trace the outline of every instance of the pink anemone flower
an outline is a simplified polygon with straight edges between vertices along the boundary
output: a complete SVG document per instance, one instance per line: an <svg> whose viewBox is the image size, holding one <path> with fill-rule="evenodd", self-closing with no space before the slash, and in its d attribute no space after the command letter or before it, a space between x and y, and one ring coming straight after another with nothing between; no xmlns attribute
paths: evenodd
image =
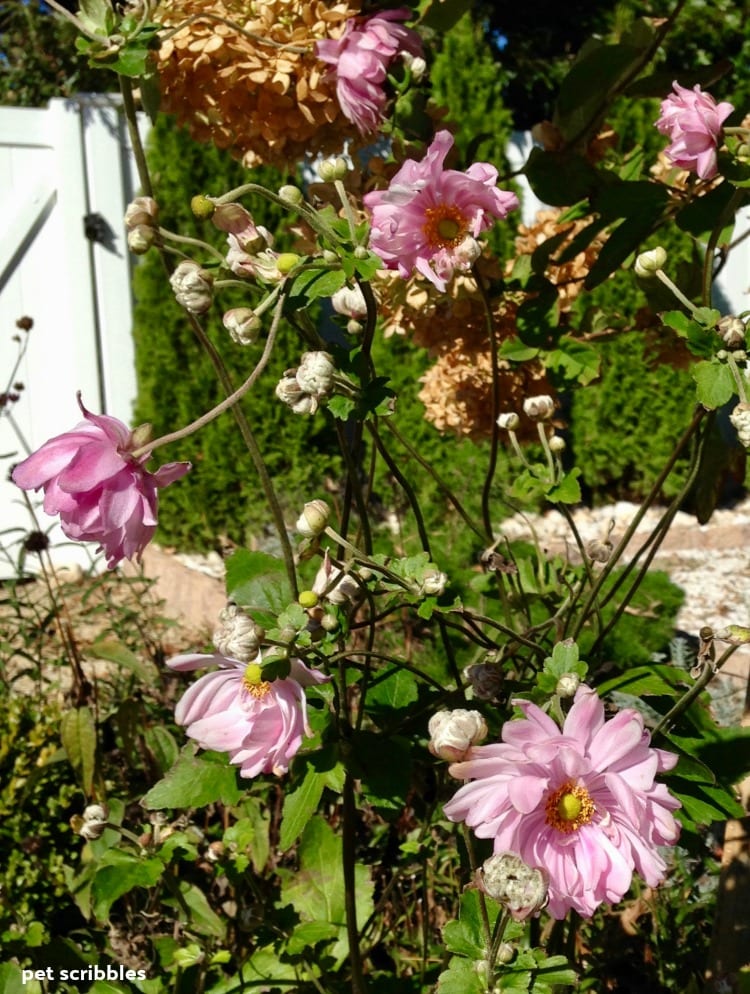
<svg viewBox="0 0 750 994"><path fill-rule="evenodd" d="M665 877L666 865L657 847L676 844L680 827L671 813L681 806L664 785L654 783L655 774L675 767L677 756L650 746L650 737L637 710L625 709L606 722L603 703L593 689L581 684L561 730L548 715L530 701L515 701L525 718L504 724L501 743L473 746L466 760L450 766L449 771L456 779L467 780L444 809L448 819L466 822L480 838L493 838L495 853L515 852L528 866L545 871L549 878L549 912L555 919L562 919L570 908L588 918L602 902L618 902L629 888L635 870L653 887Z"/></svg>
<svg viewBox="0 0 750 994"><path fill-rule="evenodd" d="M290 762L299 749L303 736L312 734L307 721L305 687L329 680L324 674L309 669L299 660L291 660L290 676L270 682L263 679L260 661L248 663L215 653L179 655L168 660L167 665L176 671L187 672L217 664L219 669L204 675L188 688L176 707L175 719L202 748L227 753L231 763L239 766L240 776L246 778L269 772L279 775L287 771Z"/></svg>
<svg viewBox="0 0 750 994"><path fill-rule="evenodd" d="M11 474L13 481L23 490L44 490L43 506L46 513L60 516L62 531L71 540L96 542L106 555L108 568L113 569L122 559L139 557L152 537L157 525L158 490L182 477L192 466L187 462L165 464L152 474L144 466L151 453L133 455L144 442L141 432L133 432L121 421L111 416L91 414L84 406L79 395L78 402L85 419L70 431L50 439L26 459L16 465Z"/></svg>
<svg viewBox="0 0 750 994"><path fill-rule="evenodd" d="M475 163L464 172L444 168L444 161L453 144L453 138L448 131L439 131L421 162L407 159L392 179L387 190L368 193L363 199L371 214L370 247L390 269L397 269L401 277L407 278L416 270L432 282L439 290L444 291L455 269L468 270L478 255L477 236L519 205L516 195L496 188L497 170L488 163Z"/></svg>
<svg viewBox="0 0 750 994"><path fill-rule="evenodd" d="M724 120L734 111L733 105L727 102L717 103L711 95L702 91L697 83L692 90L681 86L675 81L673 85L674 92L661 103L661 115L656 122L657 129L669 137L671 143L665 151L667 156L676 166L696 173L702 179L712 179L717 173L717 150Z"/></svg>
<svg viewBox="0 0 750 994"><path fill-rule="evenodd" d="M367 18L350 17L340 38L317 41L315 50L317 57L332 67L330 71L335 77L337 97L344 116L356 126L361 134L373 133L383 123L387 98L384 86L390 65L397 56L405 52L415 57L422 55L422 43L416 32L398 23L413 16L408 7L380 12Z"/></svg>

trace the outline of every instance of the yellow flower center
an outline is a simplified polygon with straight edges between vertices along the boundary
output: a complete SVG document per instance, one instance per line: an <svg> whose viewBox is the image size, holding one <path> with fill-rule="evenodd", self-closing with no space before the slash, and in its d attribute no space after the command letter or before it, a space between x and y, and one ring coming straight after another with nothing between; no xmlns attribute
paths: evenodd
<svg viewBox="0 0 750 994"><path fill-rule="evenodd" d="M271 683L262 679L262 667L256 663L251 663L246 666L243 676L242 681L244 687L252 697L259 699L264 698L271 688Z"/></svg>
<svg viewBox="0 0 750 994"><path fill-rule="evenodd" d="M569 834L577 830L591 821L595 812L595 805L586 788L567 781L547 798L545 809L547 824L565 834Z"/></svg>
<svg viewBox="0 0 750 994"><path fill-rule="evenodd" d="M442 204L435 207L425 209L426 222L423 226L423 232L430 247L435 249L453 247L459 244L466 235L467 227L466 219L456 205Z"/></svg>

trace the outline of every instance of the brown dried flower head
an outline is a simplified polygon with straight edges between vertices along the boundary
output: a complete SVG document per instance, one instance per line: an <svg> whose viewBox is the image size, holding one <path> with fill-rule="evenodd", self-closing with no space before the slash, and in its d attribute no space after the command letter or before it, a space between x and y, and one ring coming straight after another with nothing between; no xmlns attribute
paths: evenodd
<svg viewBox="0 0 750 994"><path fill-rule="evenodd" d="M194 138L228 149L249 168L265 162L283 166L298 162L309 151L339 152L345 140L358 138L355 127L343 116L336 97L335 82L313 53L316 40L339 37L347 20L359 12L361 0L310 0L162 0L156 17L166 29L185 25L163 41L158 60L163 107L188 126Z"/></svg>

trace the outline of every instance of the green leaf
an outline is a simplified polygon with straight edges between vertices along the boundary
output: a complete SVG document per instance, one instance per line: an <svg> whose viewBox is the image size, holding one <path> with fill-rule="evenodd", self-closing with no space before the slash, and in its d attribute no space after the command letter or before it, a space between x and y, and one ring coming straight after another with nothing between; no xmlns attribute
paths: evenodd
<svg viewBox="0 0 750 994"><path fill-rule="evenodd" d="M563 336L558 343L558 348L547 354L544 364L549 368L559 371L566 380L586 385L596 379L599 375L601 359L599 353L591 345L577 340L569 336Z"/></svg>
<svg viewBox="0 0 750 994"><path fill-rule="evenodd" d="M284 564L280 559L266 553L239 549L228 558L226 565L226 585L228 598L246 609L257 623L267 628L275 627L277 617L289 604L293 599Z"/></svg>
<svg viewBox="0 0 750 994"><path fill-rule="evenodd" d="M313 767L309 767L301 784L295 790L285 793L283 807L280 833L279 846L282 851L288 850L297 840L317 809L326 783L326 775L317 771Z"/></svg>
<svg viewBox="0 0 750 994"><path fill-rule="evenodd" d="M179 921L186 921L184 910L185 906L189 911L189 924L191 929L202 935L212 936L224 942L226 936L226 920L221 918L214 912L202 890L197 886L185 880L180 880L179 885L181 900L172 899L172 905L177 911Z"/></svg>
<svg viewBox="0 0 750 994"><path fill-rule="evenodd" d="M368 801L383 813L401 810L405 803L410 784L413 759L410 745L406 739L395 735L384 737L382 733L364 730L352 735L349 769L361 781L363 794Z"/></svg>
<svg viewBox="0 0 750 994"><path fill-rule="evenodd" d="M180 749L173 735L163 725L154 725L147 728L144 733L145 743L156 760L159 770L162 775L172 767L177 761Z"/></svg>
<svg viewBox="0 0 750 994"><path fill-rule="evenodd" d="M689 677L685 672L670 666L659 664L632 668L601 684L597 688L600 695L604 696L616 691L629 694L635 697L648 696L665 696L674 699L676 690L687 685L689 681Z"/></svg>
<svg viewBox="0 0 750 994"><path fill-rule="evenodd" d="M682 337L687 338L691 327L696 324L685 312L678 310L672 310L670 311L662 312L660 316L662 323L676 331Z"/></svg>
<svg viewBox="0 0 750 994"><path fill-rule="evenodd" d="M549 489L546 494L548 500L553 503L571 504L575 504L581 501L581 489L577 478L581 472L580 467L573 467L557 484Z"/></svg>
<svg viewBox="0 0 750 994"><path fill-rule="evenodd" d="M159 670L150 660L140 657L118 640L101 636L93 642L91 649L97 658L113 662L137 676L142 683L152 685L158 681L160 677Z"/></svg>
<svg viewBox="0 0 750 994"><path fill-rule="evenodd" d="M149 810L168 808L198 808L218 801L230 805L237 804L243 798L243 791L237 784L236 768L226 763L226 756L210 753L200 759L195 756L194 747L191 743L183 751L176 764L161 781L151 788L141 801L142 806Z"/></svg>
<svg viewBox="0 0 750 994"><path fill-rule="evenodd" d="M331 953L339 963L344 961L349 951L346 930L345 896L342 855L342 840L322 817L315 817L309 822L302 835L299 847L299 868L282 883L282 901L291 903L304 922L329 923L338 927L338 939ZM355 885L354 890L358 922L365 922L373 909L372 895L373 889L368 868L359 861L355 867Z"/></svg>
<svg viewBox="0 0 750 994"><path fill-rule="evenodd" d="M62 744L69 760L81 782L86 796L91 796L96 762L97 737L94 719L89 709L85 706L67 712L62 718L60 731Z"/></svg>
<svg viewBox="0 0 750 994"><path fill-rule="evenodd" d="M553 206L566 206L588 198L601 188L605 178L584 158L569 151L555 152L546 152L536 146L531 152L523 171L527 177L534 192L540 200Z"/></svg>
<svg viewBox="0 0 750 994"><path fill-rule="evenodd" d="M736 387L729 365L715 361L703 361L696 364L691 371L697 386L697 398L700 403L709 410L718 408L729 401L736 392Z"/></svg>
<svg viewBox="0 0 750 994"><path fill-rule="evenodd" d="M157 883L164 871L164 864L157 858L140 858L119 849L111 849L102 858L91 886L92 906L93 914L98 921L106 921L112 905L117 899L136 887L150 887Z"/></svg>
<svg viewBox="0 0 750 994"><path fill-rule="evenodd" d="M734 189L730 183L722 183L704 195L694 199L681 210L676 217L676 223L679 228L701 241L705 240L713 230L734 195ZM734 225L734 214L730 223Z"/></svg>
<svg viewBox="0 0 750 994"><path fill-rule="evenodd" d="M585 135L596 129L606 104L606 95L628 72L641 56L641 46L623 44L605 45L592 40L577 58L561 85L556 106L555 121L566 139L571 140L579 136L583 129Z"/></svg>
<svg viewBox="0 0 750 994"><path fill-rule="evenodd" d="M557 290L552 284L545 280L542 284L539 292L525 300L518 309L516 317L516 322L519 338L524 345L535 348L548 346L556 340L555 331L559 323L559 298Z"/></svg>
<svg viewBox="0 0 750 994"><path fill-rule="evenodd" d="M439 975L437 989L438 994L486 994L487 986L484 980L477 971L474 962L463 958L453 957L450 962L448 968Z"/></svg>
<svg viewBox="0 0 750 994"><path fill-rule="evenodd" d="M78 16L81 21L92 33L105 36L109 34L113 26L113 10L108 0L80 0Z"/></svg>
<svg viewBox="0 0 750 994"><path fill-rule="evenodd" d="M377 709L384 710L403 709L418 699L418 690L416 678L411 672L401 667L394 666L389 668L382 676L379 674L377 679L372 682L367 693L367 702L370 707L374 705Z"/></svg>
<svg viewBox="0 0 750 994"><path fill-rule="evenodd" d="M506 339L501 343L498 353L499 357L514 362L522 362L536 358L539 354L539 349L525 345L518 337Z"/></svg>
<svg viewBox="0 0 750 994"><path fill-rule="evenodd" d="M10 962L0 963L0 989L6 994L40 994L41 987L38 981L32 980L24 983L21 968Z"/></svg>
<svg viewBox="0 0 750 994"><path fill-rule="evenodd" d="M484 926L480 903L480 896L478 890L466 890L460 897L459 921L449 921L443 928L443 938L447 950L472 959L482 959L486 957ZM491 930L497 917L499 910L498 905L485 899Z"/></svg>
<svg viewBox="0 0 750 994"><path fill-rule="evenodd" d="M338 927L330 922L306 922L296 926L286 945L287 952L292 955L308 954L319 942L336 939L339 933Z"/></svg>
<svg viewBox="0 0 750 994"><path fill-rule="evenodd" d="M234 864L237 872L242 872L252 860L253 869L259 874L265 869L270 853L269 829L270 825L270 816L258 797L247 797L241 804L239 810L240 816L237 821L226 830L223 837L224 844L235 846L237 854L234 858Z"/></svg>
<svg viewBox="0 0 750 994"><path fill-rule="evenodd" d="M298 274L292 282L289 295L294 307L304 306L307 302L324 297L330 297L346 283L346 274L340 269L316 268L311 270L305 270ZM302 305L293 299L297 297L303 297Z"/></svg>

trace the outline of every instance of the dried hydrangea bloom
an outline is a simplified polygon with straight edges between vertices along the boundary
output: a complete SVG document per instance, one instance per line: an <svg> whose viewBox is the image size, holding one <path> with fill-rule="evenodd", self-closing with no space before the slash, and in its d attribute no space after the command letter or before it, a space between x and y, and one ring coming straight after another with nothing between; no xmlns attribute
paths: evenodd
<svg viewBox="0 0 750 994"><path fill-rule="evenodd" d="M658 130L669 137L671 143L666 150L667 157L677 166L695 173L702 179L711 179L717 175L717 149L720 142L723 122L734 110L733 105L727 102L717 103L711 95L702 91L697 83L692 90L681 86L675 81L673 85L673 92L661 104L661 114L655 125Z"/></svg>
<svg viewBox="0 0 750 994"><path fill-rule="evenodd" d="M533 225L519 225L515 242L516 256L531 255L547 240L565 233L565 237L550 256L544 275L554 284L558 291L560 313L568 312L583 288L584 282L597 258L606 239L604 235L597 235L584 249L571 259L563 263L556 261L568 247L575 236L590 223L591 218L584 218L560 224L557 220L563 212L559 209L545 209L537 212ZM508 276L514 267L512 260L508 266Z"/></svg>
<svg viewBox="0 0 750 994"><path fill-rule="evenodd" d="M672 813L681 806L664 785L655 782L656 773L672 770L678 757L650 746L650 737L639 712L625 708L613 718L605 721L604 705L594 689L581 684L562 728L530 701L515 701L525 717L504 724L501 743L472 747L466 761L453 764L448 770L456 779L467 781L444 808L447 818L468 824L478 837L493 839L495 853L515 853L530 867L545 870L549 878L549 912L555 919L563 918L571 908L587 918L603 903L621 901L637 871L651 887L662 882L667 868L659 848L676 844L680 828Z"/></svg>
<svg viewBox="0 0 750 994"><path fill-rule="evenodd" d="M300 660L292 660L289 677L270 681L264 680L259 660L249 663L219 654L195 654L176 655L166 665L179 672L188 672L214 665L220 668L201 677L188 688L176 707L175 719L202 748L228 753L230 763L239 766L240 777L249 778L264 772L279 775L286 772L304 737L312 735L307 722L305 687L327 681L326 676L305 666Z"/></svg>
<svg viewBox="0 0 750 994"><path fill-rule="evenodd" d="M336 83L313 50L316 42L341 36L349 19L360 12L360 0L263 0L262 4L248 0L162 0L156 17L166 27L175 27L194 15L199 17L162 42L158 58L163 108L177 117L198 141L209 141L229 150L249 168L265 162L282 166L297 163L311 150L340 151L345 140L358 138L358 130L345 116L336 97ZM225 24L205 15L224 18Z"/></svg>
<svg viewBox="0 0 750 994"><path fill-rule="evenodd" d="M79 394L78 401L85 420L71 430L49 440L27 458L15 466L12 472L12 480L24 490L44 490L44 512L60 517L62 531L71 540L96 542L107 558L107 567L112 570L122 559L139 557L154 534L157 524L158 490L181 478L192 466L187 462L167 463L152 473L144 467L151 454L133 455L145 441L143 430L132 431L119 419L106 415L96 415L85 409Z"/></svg>
<svg viewBox="0 0 750 994"><path fill-rule="evenodd" d="M447 130L438 132L421 161L407 159L391 180L387 190L370 192L362 198L371 215L370 247L389 268L397 271L404 280L418 271L443 292L456 270L468 270L476 257L473 240L519 205L514 193L500 190L496 185L498 171L489 163L474 163L464 172L445 168L445 160L453 144L453 137Z"/></svg>

